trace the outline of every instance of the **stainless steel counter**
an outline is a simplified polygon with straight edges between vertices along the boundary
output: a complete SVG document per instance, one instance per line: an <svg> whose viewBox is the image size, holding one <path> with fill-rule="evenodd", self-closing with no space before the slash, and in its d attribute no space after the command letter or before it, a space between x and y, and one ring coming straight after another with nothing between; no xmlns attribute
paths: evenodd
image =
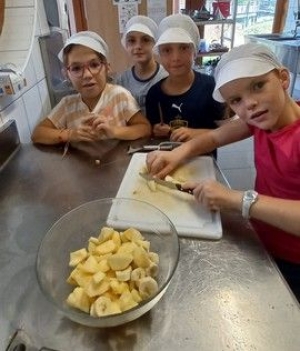
<svg viewBox="0 0 300 351"><path fill-rule="evenodd" d="M37 148L31 145L24 145L0 174L0 339L0 350L5 350L15 330L23 329L18 335L26 346L26 351L36 351L45 347L59 351L138 350L223 351L227 350L260 351L298 351L300 347L300 311L298 303L289 290L249 226L238 215L228 214L222 216L224 238L218 242L186 239L180 239L181 250L180 263L168 290L160 302L147 314L135 321L119 327L106 329L96 329L84 327L66 319L45 299L38 286L35 270L36 253L43 236L55 221L69 210L87 201L105 197L114 197L131 158L126 154L127 144L121 143L97 165L94 159L72 151L65 158L61 158L61 150L49 147Z"/></svg>

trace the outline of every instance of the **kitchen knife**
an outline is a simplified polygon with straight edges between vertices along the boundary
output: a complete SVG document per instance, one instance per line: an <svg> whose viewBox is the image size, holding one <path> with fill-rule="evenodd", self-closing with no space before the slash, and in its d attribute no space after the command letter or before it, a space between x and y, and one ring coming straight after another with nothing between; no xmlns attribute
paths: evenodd
<svg viewBox="0 0 300 351"><path fill-rule="evenodd" d="M135 147L130 145L127 152L128 154L132 154L136 152L148 152L156 150L159 150L170 151L179 146L183 143L179 142L170 142L166 141L168 142L161 142L160 144L154 145L146 145Z"/></svg>
<svg viewBox="0 0 300 351"><path fill-rule="evenodd" d="M139 173L139 175L143 178L148 181L154 181L158 184L170 188L168 189L177 190L193 195L193 190L189 189L183 189L180 183L177 183L160 179L158 178L153 178L150 174L144 173Z"/></svg>

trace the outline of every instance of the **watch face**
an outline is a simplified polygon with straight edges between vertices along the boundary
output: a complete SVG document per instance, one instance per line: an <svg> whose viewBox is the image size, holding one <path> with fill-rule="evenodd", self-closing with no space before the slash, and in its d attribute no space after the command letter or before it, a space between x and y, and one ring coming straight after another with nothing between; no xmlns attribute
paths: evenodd
<svg viewBox="0 0 300 351"><path fill-rule="evenodd" d="M255 200L257 196L258 195L256 191L250 190L249 189L246 193L246 199L249 200Z"/></svg>

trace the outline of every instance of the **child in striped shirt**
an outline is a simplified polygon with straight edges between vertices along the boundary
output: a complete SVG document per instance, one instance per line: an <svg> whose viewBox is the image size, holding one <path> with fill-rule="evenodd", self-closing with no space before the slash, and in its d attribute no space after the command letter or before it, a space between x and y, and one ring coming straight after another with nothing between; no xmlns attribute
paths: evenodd
<svg viewBox="0 0 300 351"><path fill-rule="evenodd" d="M64 143L68 143L76 147L85 143L97 142L109 139L120 140L132 140L149 136L151 132L150 124L142 114L136 101L128 90L118 85L108 83L110 68L108 61L108 47L104 40L96 33L88 31L83 31L75 34L68 39L58 56L64 64L66 75L78 93L64 97L45 119L37 125L32 135L32 142L50 145Z"/></svg>

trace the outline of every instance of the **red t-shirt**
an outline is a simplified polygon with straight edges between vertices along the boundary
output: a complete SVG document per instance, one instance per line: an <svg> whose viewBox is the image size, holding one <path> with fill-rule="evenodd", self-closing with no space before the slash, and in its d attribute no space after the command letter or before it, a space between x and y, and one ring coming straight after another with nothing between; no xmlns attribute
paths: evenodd
<svg viewBox="0 0 300 351"><path fill-rule="evenodd" d="M280 130L273 132L268 132L254 127L250 127L254 137L254 146L255 164L257 173L255 187L256 191L260 194L285 199L300 200L300 119L292 124ZM300 263L300 238L274 227L257 220L251 220L254 227L268 251L274 256L295 263Z"/></svg>

